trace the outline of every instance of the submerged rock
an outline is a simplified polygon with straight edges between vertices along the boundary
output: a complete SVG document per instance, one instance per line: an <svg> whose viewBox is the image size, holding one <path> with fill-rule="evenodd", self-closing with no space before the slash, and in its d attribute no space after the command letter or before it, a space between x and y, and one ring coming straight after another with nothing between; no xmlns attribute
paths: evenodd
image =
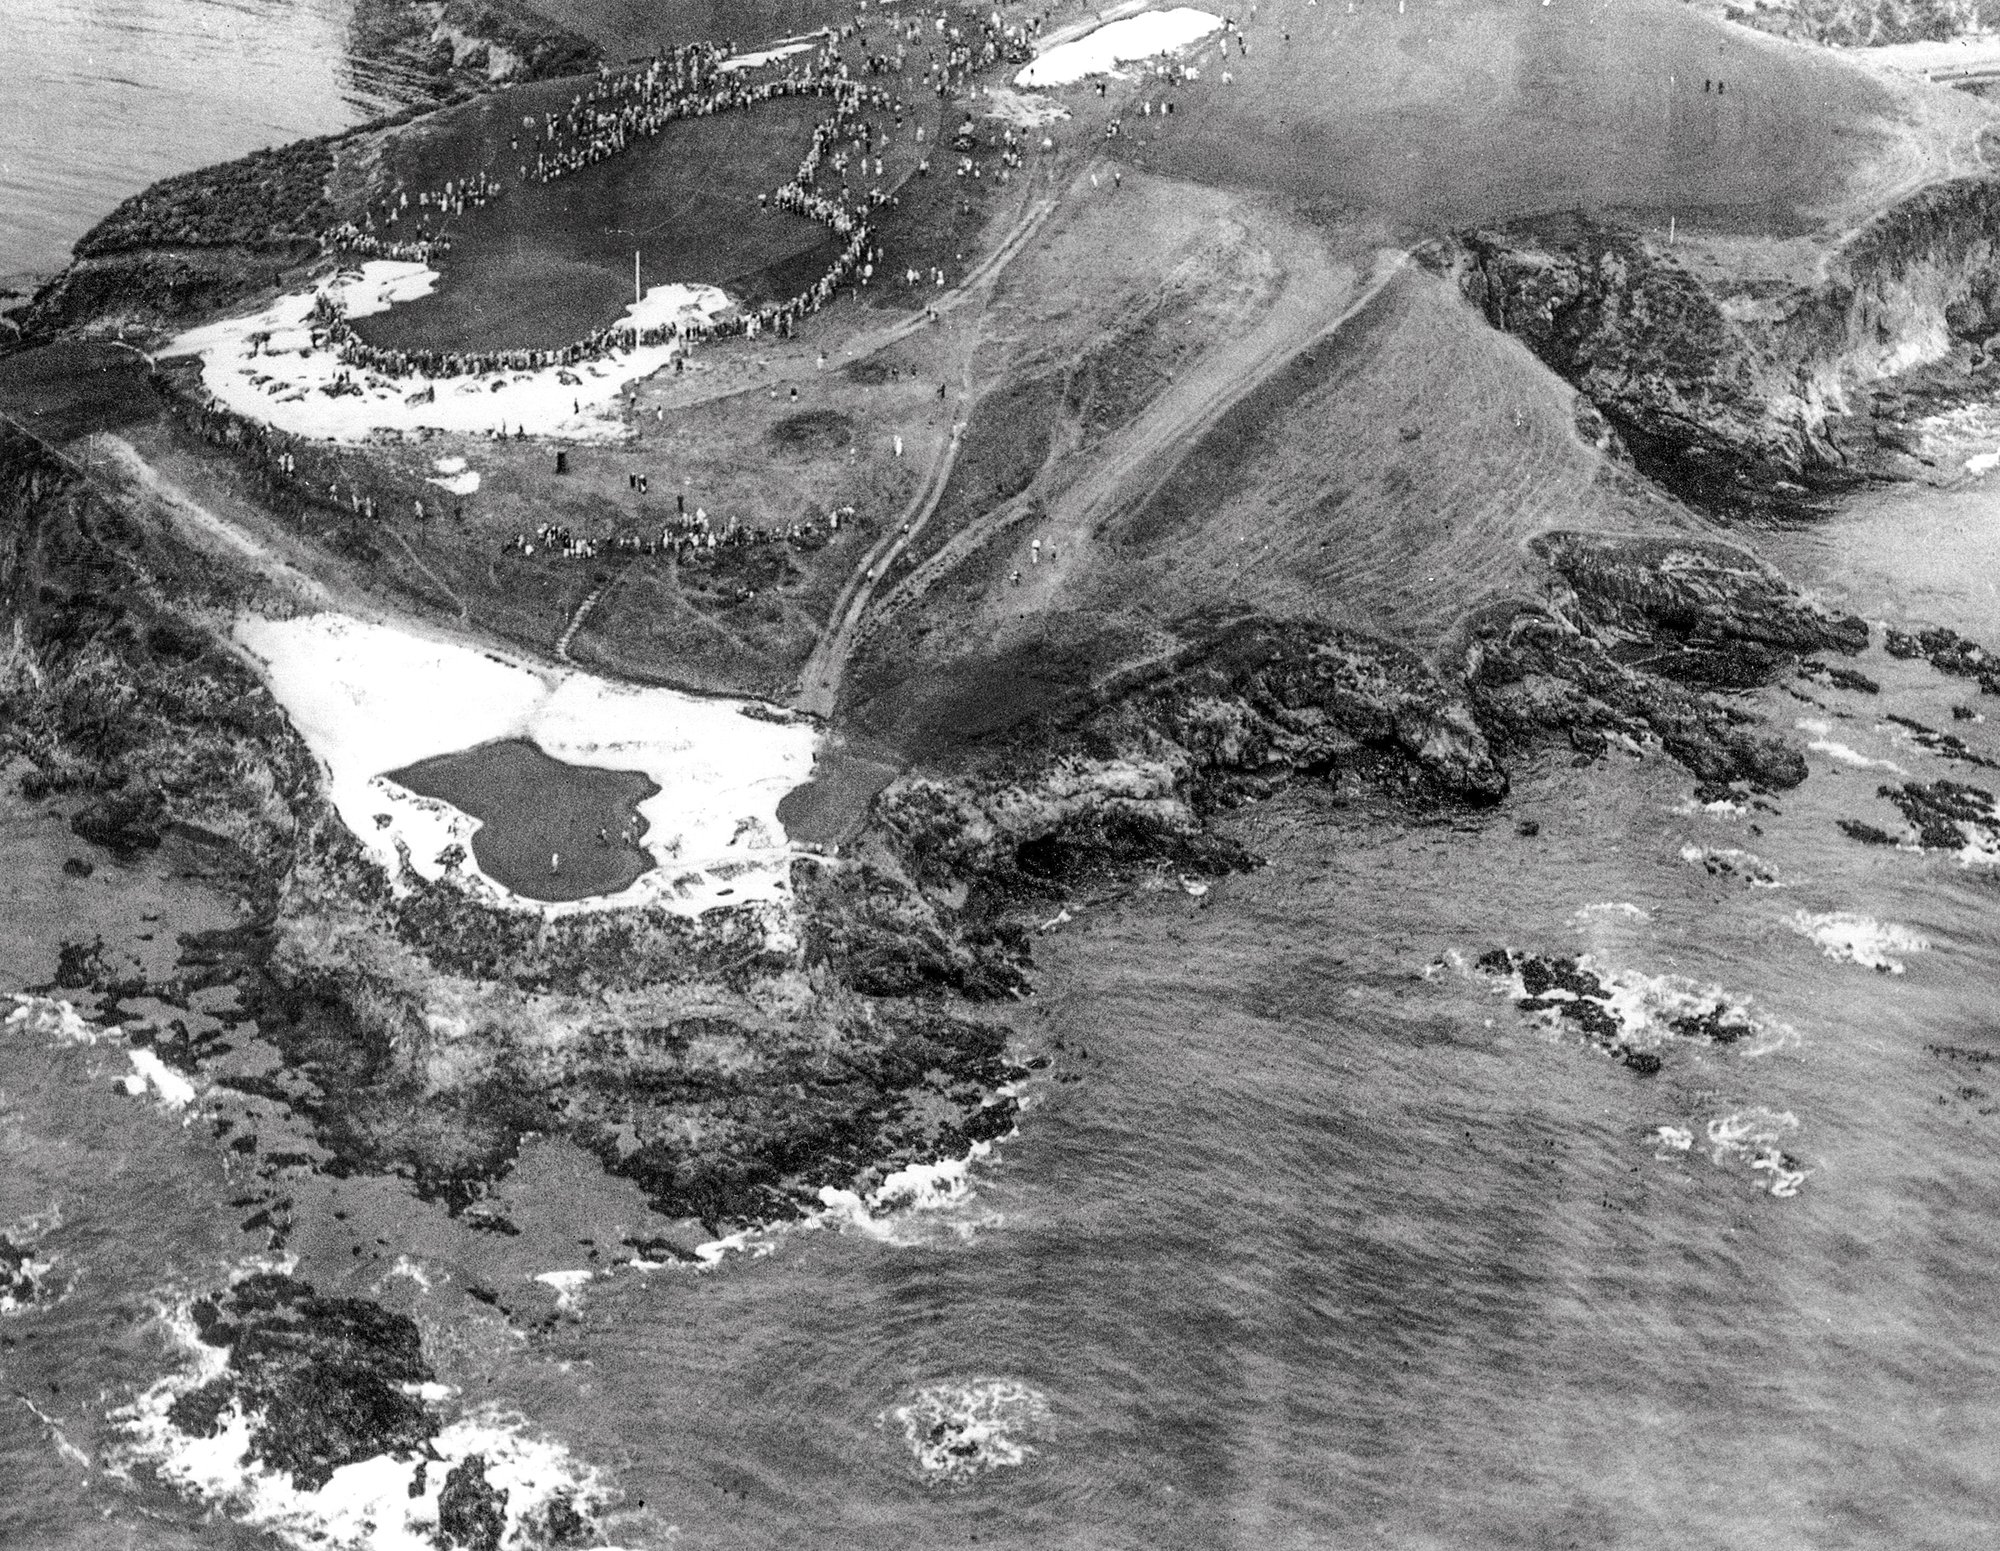
<svg viewBox="0 0 2000 1551"><path fill-rule="evenodd" d="M440 1429L437 1414L409 1391L433 1379L414 1322L367 1300L323 1297L311 1285L282 1273L253 1273L221 1294L197 1300L190 1311L201 1342L229 1354L223 1374L177 1397L167 1414L173 1426L191 1436L214 1437L231 1409L256 1419L250 1458L288 1475L300 1490L318 1490L339 1467L383 1454L404 1454L422 1449Z"/></svg>
<svg viewBox="0 0 2000 1551"><path fill-rule="evenodd" d="M1885 719L1905 730L1919 747L1948 759L1996 769L1996 762L1976 753L1959 736L1931 728L1911 718L1895 713L1888 713Z"/></svg>
<svg viewBox="0 0 2000 1551"><path fill-rule="evenodd" d="M1914 782L1878 788L1878 795L1892 802L1917 831L1918 844L1925 850L1964 851L1969 847L1983 853L2000 853L2000 810L1993 793L1985 789L1945 780L1930 783ZM1853 835L1855 831L1845 823L1841 826Z"/></svg>
<svg viewBox="0 0 2000 1551"><path fill-rule="evenodd" d="M1976 642L1942 626L1910 633L1891 627L1885 631L1885 650L1892 656L1906 660L1925 660L1940 673L1977 681L1983 694L2000 694L2000 659Z"/></svg>
<svg viewBox="0 0 2000 1551"><path fill-rule="evenodd" d="M1511 985L1517 1008L1577 1032L1640 1076L1655 1075L1663 1068L1666 1043L1673 1036L1727 1046L1760 1030L1748 1011L1716 990L1666 978L1601 971L1585 957L1543 955L1496 947L1481 955L1473 965L1477 971Z"/></svg>
<svg viewBox="0 0 2000 1551"><path fill-rule="evenodd" d="M509 1493L487 1482L487 1460L483 1454L472 1454L447 1472L438 1500L438 1543L447 1551L499 1551L507 1526L506 1509Z"/></svg>
<svg viewBox="0 0 2000 1551"><path fill-rule="evenodd" d="M1826 663L1818 659L1808 658L1799 663L1799 671L1804 676L1825 682L1836 688L1872 695L1879 694L1881 686L1879 682L1856 670Z"/></svg>

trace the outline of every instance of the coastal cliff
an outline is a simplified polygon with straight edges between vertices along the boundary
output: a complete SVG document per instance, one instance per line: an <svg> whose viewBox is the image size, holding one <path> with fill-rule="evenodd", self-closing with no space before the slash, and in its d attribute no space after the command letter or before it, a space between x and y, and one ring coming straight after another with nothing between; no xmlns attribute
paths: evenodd
<svg viewBox="0 0 2000 1551"><path fill-rule="evenodd" d="M1683 493L1707 502L1796 498L1872 479L1912 477L1923 469L1915 420L1977 391L1994 369L1990 348L2000 317L2000 180L1977 176L1931 185L1891 207L1825 255L1816 279L1778 272L1747 273L1715 256L1725 247L1691 234L1679 247L1623 224L1571 213L1461 234L1435 257L1493 326L1518 337L1605 417L1643 470Z"/></svg>
<svg viewBox="0 0 2000 1551"><path fill-rule="evenodd" d="M1472 614L1438 664L1387 643L1294 620L1240 620L1144 684L1043 719L953 771L918 771L893 782L877 801L876 818L913 877L934 890L966 883L1031 892L1094 871L1142 862L1216 873L1256 861L1210 828L1214 814L1305 779L1369 790L1424 816L1491 808L1509 792L1508 764L1561 746L1586 765L1620 745L1661 750L1707 786L1783 790L1807 778L1804 756L1733 696L1786 678L1804 653L1856 654L1870 643L1864 621L1827 612L1743 549L1713 540L1620 537L1552 532L1531 546L1547 568L1545 596L1496 604Z"/></svg>

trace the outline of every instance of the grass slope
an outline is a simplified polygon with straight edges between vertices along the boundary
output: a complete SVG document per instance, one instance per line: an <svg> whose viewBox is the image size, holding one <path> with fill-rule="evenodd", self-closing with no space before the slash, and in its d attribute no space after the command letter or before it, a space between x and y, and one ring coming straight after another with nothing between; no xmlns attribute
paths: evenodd
<svg viewBox="0 0 2000 1551"><path fill-rule="evenodd" d="M1578 206L1656 211L1749 232L1781 234L1813 225L1812 211L1839 198L1857 167L1891 151L1900 106L1888 87L1838 58L1722 25L1666 0L1623 0L1617 5L1413 4L1401 15L1374 0L1347 15L1336 3L1272 0L1249 26L1247 55L1232 47L1175 96L1172 117L1127 118L1121 152L1146 167L1200 181L1365 205L1424 229L1459 226Z"/></svg>

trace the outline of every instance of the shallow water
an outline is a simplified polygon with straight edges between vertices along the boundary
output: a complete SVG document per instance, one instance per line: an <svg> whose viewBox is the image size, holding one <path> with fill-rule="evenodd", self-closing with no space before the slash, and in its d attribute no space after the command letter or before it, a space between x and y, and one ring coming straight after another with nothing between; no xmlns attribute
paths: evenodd
<svg viewBox="0 0 2000 1551"><path fill-rule="evenodd" d="M471 840L474 858L483 872L517 894L545 902L619 892L652 866L653 858L637 844L646 828L636 806L660 789L644 774L576 765L556 760L525 739L506 739L387 773L390 780L420 795L440 799L481 821Z"/></svg>
<svg viewBox="0 0 2000 1551"><path fill-rule="evenodd" d="M0 285L11 274L51 274L66 264L70 246L117 203L161 178L302 137L344 129L401 105L397 80L347 52L348 0L8 0L0 37L0 195Z"/></svg>

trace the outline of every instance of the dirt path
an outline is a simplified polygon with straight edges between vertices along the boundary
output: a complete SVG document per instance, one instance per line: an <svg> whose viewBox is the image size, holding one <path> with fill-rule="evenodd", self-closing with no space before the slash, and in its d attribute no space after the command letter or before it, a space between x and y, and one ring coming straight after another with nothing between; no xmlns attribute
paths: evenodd
<svg viewBox="0 0 2000 1551"><path fill-rule="evenodd" d="M459 620L464 621L470 619L470 610L462 598L425 562L418 556L413 547L399 531L390 528L390 536L394 538L417 571L438 588L441 594L457 609Z"/></svg>
<svg viewBox="0 0 2000 1551"><path fill-rule="evenodd" d="M834 603L826 628L801 672L794 707L824 718L832 714L848 659L861 624L869 607L877 580L885 576L897 555L928 521L948 485L965 425L956 419L941 441L923 482L895 526L888 527L863 558Z"/></svg>
<svg viewBox="0 0 2000 1551"><path fill-rule="evenodd" d="M1032 516L1052 558L1024 569L1023 582L995 602L1010 615L1033 617L1052 602L1063 581L1075 574L1074 556L1088 554L1091 536L1107 517L1152 499L1202 437L1235 405L1300 352L1324 340L1371 303L1412 261L1407 251L1384 252L1359 290L1343 281L1325 255L1302 243L1289 254L1283 290L1253 327L1198 359L1133 423L1090 456L1086 470L1073 484L1051 493L1050 482L1062 460L1054 457L1026 490L969 525L901 583L886 605L897 609L913 601L962 562Z"/></svg>
<svg viewBox="0 0 2000 1551"><path fill-rule="evenodd" d="M1051 500L1045 520L1060 543L1084 543L1103 519L1119 509L1139 506L1156 494L1184 458L1225 413L1293 357L1323 340L1373 301L1412 261L1407 251L1382 255L1370 279L1357 291L1341 284L1330 263L1299 250L1293 254L1282 292L1252 329L1204 354L1131 425L1092 460L1086 474Z"/></svg>
<svg viewBox="0 0 2000 1551"><path fill-rule="evenodd" d="M896 522L870 547L837 597L822 636L801 671L792 706L815 716L830 717L835 707L846 667L878 586L908 544L920 536L948 487L966 423L955 417L920 486ZM1004 240L937 304L938 321L916 314L881 332L868 334L849 343L835 358L838 364L868 358L920 329L941 327L970 301L983 301L1010 261L1021 252L1060 202L1060 195L1052 194L1027 201ZM981 343L976 319L956 344L962 356L960 401L972 398L971 363Z"/></svg>
<svg viewBox="0 0 2000 1551"><path fill-rule="evenodd" d="M121 495L136 499L203 547L221 549L229 558L248 565L281 592L313 607L333 607L336 601L332 588L276 553L274 549L209 508L149 463L130 442L115 434L102 431L79 442L72 454L92 479Z"/></svg>

